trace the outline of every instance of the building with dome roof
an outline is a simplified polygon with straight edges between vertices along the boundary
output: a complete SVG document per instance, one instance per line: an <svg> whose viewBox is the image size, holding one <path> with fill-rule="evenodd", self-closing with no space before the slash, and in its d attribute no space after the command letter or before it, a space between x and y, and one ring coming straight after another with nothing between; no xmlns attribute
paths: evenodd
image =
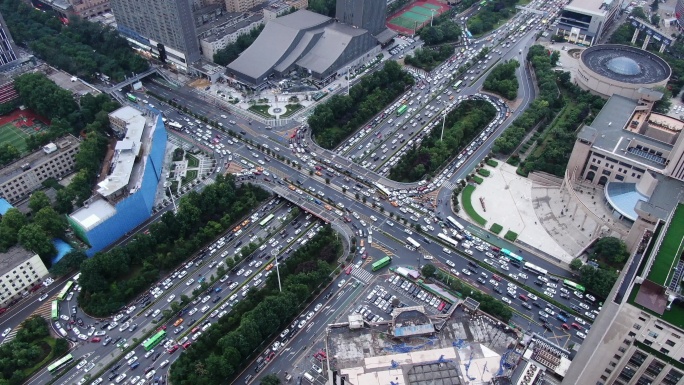
<svg viewBox="0 0 684 385"><path fill-rule="evenodd" d="M581 88L604 97L610 97L614 95L620 95L632 99L639 99L644 92L639 89L648 89L652 90L665 87L672 73L671 69L665 61L656 55L644 50L624 45L609 44L595 46L585 49L580 55L579 64L575 79L577 83Z"/></svg>

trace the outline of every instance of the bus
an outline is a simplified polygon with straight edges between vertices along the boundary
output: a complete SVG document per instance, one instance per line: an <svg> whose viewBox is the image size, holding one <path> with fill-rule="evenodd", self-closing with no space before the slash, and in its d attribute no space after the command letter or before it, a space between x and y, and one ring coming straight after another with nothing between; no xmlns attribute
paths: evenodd
<svg viewBox="0 0 684 385"><path fill-rule="evenodd" d="M523 262L523 258L514 253L507 249L501 249L501 254L502 254L507 257L510 261L521 263Z"/></svg>
<svg viewBox="0 0 684 385"><path fill-rule="evenodd" d="M57 300L63 301L64 300L71 289L73 287L74 283L73 281L68 281L64 287L60 292L57 297Z"/></svg>
<svg viewBox="0 0 684 385"><path fill-rule="evenodd" d="M56 361L50 365L47 368L50 373L53 374L68 364L73 361L73 357L70 353L62 358Z"/></svg>
<svg viewBox="0 0 684 385"><path fill-rule="evenodd" d="M487 0L484 0L480 2L479 5L481 6L485 6L487 4Z"/></svg>
<svg viewBox="0 0 684 385"><path fill-rule="evenodd" d="M59 319L59 304L57 300L53 300L52 302L51 309L51 317L53 321L55 321Z"/></svg>
<svg viewBox="0 0 684 385"><path fill-rule="evenodd" d="M407 111L408 107L406 104L404 104L397 109L396 114L397 116L401 116L402 115Z"/></svg>
<svg viewBox="0 0 684 385"><path fill-rule="evenodd" d="M548 271L533 264L528 262L524 262L523 268L529 271L542 275L547 275Z"/></svg>
<svg viewBox="0 0 684 385"><path fill-rule="evenodd" d="M458 242L450 237L443 233L439 233L437 237L444 241L451 245L451 246L456 247L458 246Z"/></svg>
<svg viewBox="0 0 684 385"><path fill-rule="evenodd" d="M165 330L161 330L154 335L143 342L143 346L146 351L150 351L151 350L161 342L166 336L166 332Z"/></svg>
<svg viewBox="0 0 684 385"><path fill-rule="evenodd" d="M524 26L521 26L519 30L520 32L524 32L526 30L527 26L526 25L522 25Z"/></svg>
<svg viewBox="0 0 684 385"><path fill-rule="evenodd" d="M454 89L456 89L460 87L463 82L462 80L458 80L452 87Z"/></svg>
<svg viewBox="0 0 684 385"><path fill-rule="evenodd" d="M389 197L391 195L389 190L384 186L381 184L376 182L375 185L377 189L381 192L387 197Z"/></svg>
<svg viewBox="0 0 684 385"><path fill-rule="evenodd" d="M376 271L384 267L389 265L391 263L391 259L389 256L385 256L385 257L377 261L372 264L372 271Z"/></svg>
<svg viewBox="0 0 684 385"><path fill-rule="evenodd" d="M563 285L576 291L578 291L584 293L586 289L585 288L585 287L572 281L568 280L564 280L563 283Z"/></svg>
<svg viewBox="0 0 684 385"><path fill-rule="evenodd" d="M420 247L420 244L412 238L411 237L407 237L407 244L417 249L418 248Z"/></svg>
<svg viewBox="0 0 684 385"><path fill-rule="evenodd" d="M447 219L448 223L457 229L461 231L463 231L465 227L455 220L456 219L448 215Z"/></svg>
<svg viewBox="0 0 684 385"><path fill-rule="evenodd" d="M137 97L129 93L127 93L126 96L129 100L133 102L137 102Z"/></svg>
<svg viewBox="0 0 684 385"><path fill-rule="evenodd" d="M266 226L274 218L274 214L270 214L259 223L262 228Z"/></svg>

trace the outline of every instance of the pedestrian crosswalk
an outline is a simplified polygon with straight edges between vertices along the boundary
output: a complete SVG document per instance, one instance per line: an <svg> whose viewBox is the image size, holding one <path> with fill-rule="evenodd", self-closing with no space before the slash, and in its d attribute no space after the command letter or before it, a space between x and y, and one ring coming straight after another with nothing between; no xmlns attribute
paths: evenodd
<svg viewBox="0 0 684 385"><path fill-rule="evenodd" d="M449 181L447 181L442 184L443 189L444 188L448 188L446 189L452 190L456 189L457 185L456 183Z"/></svg>
<svg viewBox="0 0 684 385"><path fill-rule="evenodd" d="M373 274L362 268L359 268L353 267L351 275L353 276L361 281L366 284L372 280L374 276L373 275Z"/></svg>
<svg viewBox="0 0 684 385"><path fill-rule="evenodd" d="M42 302L41 304L27 319L37 315L42 317L50 322L51 316L51 304L53 297ZM14 327L11 331L7 336L0 341L0 344L8 343L14 339L16 335L22 327Z"/></svg>

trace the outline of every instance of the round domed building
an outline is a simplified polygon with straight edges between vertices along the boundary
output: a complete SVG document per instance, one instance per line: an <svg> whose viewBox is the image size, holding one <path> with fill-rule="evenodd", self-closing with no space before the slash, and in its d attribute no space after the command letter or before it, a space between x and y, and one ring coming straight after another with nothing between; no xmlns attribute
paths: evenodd
<svg viewBox="0 0 684 385"><path fill-rule="evenodd" d="M586 49L580 54L579 66L577 71L576 82L582 88L596 94L606 97L616 94L633 99L639 99L638 89L643 88L652 89L658 87L665 87L672 73L670 66L658 56L647 51L630 46L611 44L593 46Z"/></svg>

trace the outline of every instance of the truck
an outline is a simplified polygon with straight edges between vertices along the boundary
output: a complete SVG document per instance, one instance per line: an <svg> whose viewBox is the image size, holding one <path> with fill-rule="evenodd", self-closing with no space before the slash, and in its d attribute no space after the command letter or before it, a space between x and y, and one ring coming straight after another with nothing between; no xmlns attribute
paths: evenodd
<svg viewBox="0 0 684 385"><path fill-rule="evenodd" d="M172 122L168 122L167 125L177 130L178 131L182 131L183 127L181 124L175 121L170 121Z"/></svg>

